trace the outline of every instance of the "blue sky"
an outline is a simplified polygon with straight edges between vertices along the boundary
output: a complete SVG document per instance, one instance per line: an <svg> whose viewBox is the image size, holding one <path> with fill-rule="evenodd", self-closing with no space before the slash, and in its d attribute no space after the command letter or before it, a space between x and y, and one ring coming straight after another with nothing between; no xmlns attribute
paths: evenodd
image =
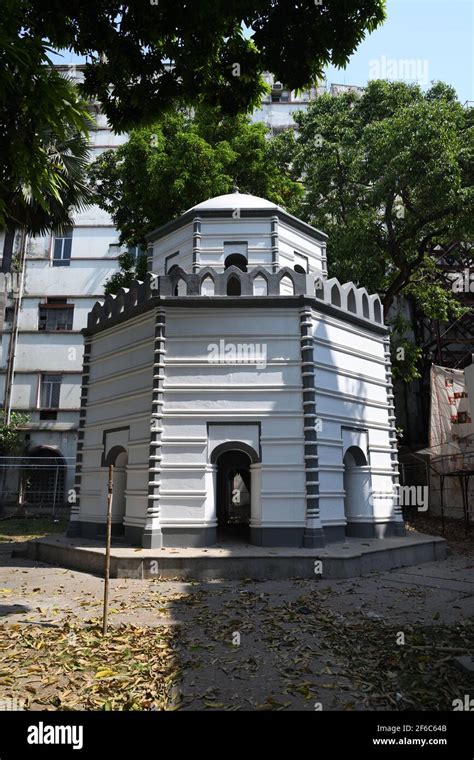
<svg viewBox="0 0 474 760"><path fill-rule="evenodd" d="M402 67L407 65L401 62L410 61L419 72L422 80L442 80L454 86L461 101L474 100L474 0L388 0L386 23L364 40L353 55L346 69L342 70L331 67L327 70L327 79L329 83L365 85L369 78L373 78L379 64L380 71L395 71L402 75L381 74L382 78L404 78ZM83 60L65 50L63 57L55 54L53 62L62 63L78 62Z"/></svg>
<svg viewBox="0 0 474 760"><path fill-rule="evenodd" d="M461 101L474 100L474 0L387 0L387 21L363 41L351 58L350 63L344 71L330 66L327 72L328 83L365 85L372 71L376 69L374 61L383 62L383 55L387 59L419 61L420 71L428 70L428 80L442 80L454 86Z"/></svg>

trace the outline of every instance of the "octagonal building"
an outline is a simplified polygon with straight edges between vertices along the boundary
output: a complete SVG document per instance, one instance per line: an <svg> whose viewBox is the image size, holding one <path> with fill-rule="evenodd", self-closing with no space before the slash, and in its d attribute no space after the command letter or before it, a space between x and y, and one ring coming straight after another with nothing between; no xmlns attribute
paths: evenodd
<svg viewBox="0 0 474 760"><path fill-rule="evenodd" d="M398 467L388 334L379 297L351 284L327 278L326 235L265 199L237 192L204 201L149 235L149 277L93 306L85 331L85 355L75 492L69 536L97 537L105 531L108 464L114 464L113 533L136 545L146 547L211 546L230 539L265 546L318 547L350 537L382 537L405 534L397 499Z"/></svg>

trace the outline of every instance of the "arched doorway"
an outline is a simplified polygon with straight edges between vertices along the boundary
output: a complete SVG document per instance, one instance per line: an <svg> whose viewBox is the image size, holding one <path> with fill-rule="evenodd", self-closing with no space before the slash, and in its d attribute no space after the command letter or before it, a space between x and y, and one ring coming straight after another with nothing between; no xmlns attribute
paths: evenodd
<svg viewBox="0 0 474 760"><path fill-rule="evenodd" d="M19 499L27 505L29 504L54 508L63 504L65 499L65 484L66 464L61 452L49 446L40 446L30 451L26 460L23 472L23 489L24 497Z"/></svg>
<svg viewBox="0 0 474 760"><path fill-rule="evenodd" d="M251 459L245 452L237 449L232 449L223 452L216 458L217 472L216 505L217 527L218 540L229 538L246 541L250 541L251 493L251 476L250 471Z"/></svg>
<svg viewBox="0 0 474 760"><path fill-rule="evenodd" d="M232 266L235 266L243 272L247 272L247 260L245 256L239 253L234 253L229 255L225 259L224 266L225 270Z"/></svg>
<svg viewBox="0 0 474 760"><path fill-rule="evenodd" d="M370 500L370 473L367 467L368 463L366 456L359 446L350 446L346 451L343 461L344 467L343 483L345 492L344 507L346 522L346 536L360 536L364 533L363 526L371 517L372 510Z"/></svg>
<svg viewBox="0 0 474 760"><path fill-rule="evenodd" d="M122 446L116 446L111 449L106 458L106 465L114 465L113 476L112 522L113 528L113 533L116 535L123 533L124 529L124 520L126 513L126 499L127 477L128 453Z"/></svg>

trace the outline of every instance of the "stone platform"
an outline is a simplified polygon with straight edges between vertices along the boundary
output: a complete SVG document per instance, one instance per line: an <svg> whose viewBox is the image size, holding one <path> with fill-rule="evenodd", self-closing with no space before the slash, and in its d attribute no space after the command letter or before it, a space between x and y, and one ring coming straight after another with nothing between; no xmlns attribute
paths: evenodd
<svg viewBox="0 0 474 760"><path fill-rule="evenodd" d="M349 538L345 543L334 543L323 549L291 548L264 548L235 542L223 543L210 548L143 549L114 542L111 553L111 578L153 578L185 580L279 579L322 578L349 578L369 573L445 559L447 554L447 542L442 538L412 532L404 537L381 539L361 539ZM105 553L104 545L96 541L58 536L30 541L27 545L27 556L31 559L99 575L104 575Z"/></svg>

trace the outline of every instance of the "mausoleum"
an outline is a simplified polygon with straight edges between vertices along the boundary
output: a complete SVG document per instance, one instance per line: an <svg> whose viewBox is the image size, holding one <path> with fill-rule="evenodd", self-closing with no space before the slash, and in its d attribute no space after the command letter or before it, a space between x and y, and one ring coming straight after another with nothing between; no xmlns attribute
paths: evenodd
<svg viewBox="0 0 474 760"><path fill-rule="evenodd" d="M326 235L267 200L238 192L204 201L149 235L149 277L93 306L85 331L85 353L75 491L69 536L95 537L105 532L108 466L114 464L113 532L135 545L146 547L211 546L229 539L265 546L318 547L350 537L385 537L405 534L401 511L397 503L398 464L388 334L380 299L362 288L327 277Z"/></svg>

